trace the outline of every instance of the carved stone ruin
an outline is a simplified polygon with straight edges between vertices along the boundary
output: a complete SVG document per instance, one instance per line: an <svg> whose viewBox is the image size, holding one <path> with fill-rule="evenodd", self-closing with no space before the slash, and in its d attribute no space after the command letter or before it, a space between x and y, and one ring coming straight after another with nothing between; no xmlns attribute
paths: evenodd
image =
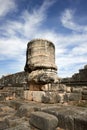
<svg viewBox="0 0 87 130"><path fill-rule="evenodd" d="M53 90L55 86L54 84L57 84L59 82L57 74L57 66L55 64L55 47L53 43L47 40L37 39L35 40L33 40L28 43L27 46L26 61L25 70L28 74L28 79L29 91L29 95L33 95L31 93L35 94L35 91L39 91L40 94L43 95L43 92L53 91Z"/></svg>
<svg viewBox="0 0 87 130"><path fill-rule="evenodd" d="M55 47L53 43L49 41L40 39L36 39L38 40L33 40L28 43L27 48L26 63L25 67L25 71L29 72L28 73L28 77L29 89L32 90L36 91L37 90L43 90L44 88L42 87L45 86L46 88L44 89L48 89L47 88L47 86L49 87L50 85L49 84L58 82L57 72L57 68L55 64Z"/></svg>

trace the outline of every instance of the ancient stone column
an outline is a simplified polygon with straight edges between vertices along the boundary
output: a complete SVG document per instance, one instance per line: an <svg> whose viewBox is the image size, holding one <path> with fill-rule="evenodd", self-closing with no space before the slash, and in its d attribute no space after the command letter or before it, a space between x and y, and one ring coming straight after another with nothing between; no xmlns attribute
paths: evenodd
<svg viewBox="0 0 87 130"><path fill-rule="evenodd" d="M49 41L40 39L35 39L37 40L33 40L28 43L27 46L26 62L25 71L26 69L29 73L30 72L37 69L42 69L42 68L46 69L50 69L57 70L57 68L55 64L55 47L53 43Z"/></svg>
<svg viewBox="0 0 87 130"><path fill-rule="evenodd" d="M59 88L58 84L59 80L57 74L57 66L55 64L55 47L53 43L47 40L37 39L35 40L33 40L28 43L27 46L26 61L25 70L28 74L28 82L29 90L24 91L24 99L40 102L49 103L53 103L58 102L58 93L57 91Z"/></svg>
<svg viewBox="0 0 87 130"><path fill-rule="evenodd" d="M49 89L50 85L51 87L51 83L53 83L58 82L57 71L57 66L55 64L55 47L53 43L47 40L37 39L35 40L33 40L28 43L27 46L26 60L25 71L28 72L28 79L29 89L32 90L36 91L37 90L42 90Z"/></svg>

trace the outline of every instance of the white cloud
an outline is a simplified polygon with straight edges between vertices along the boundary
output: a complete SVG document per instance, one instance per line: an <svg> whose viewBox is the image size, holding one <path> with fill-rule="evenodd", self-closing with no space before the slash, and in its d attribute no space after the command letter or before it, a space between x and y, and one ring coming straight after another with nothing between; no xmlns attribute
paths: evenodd
<svg viewBox="0 0 87 130"><path fill-rule="evenodd" d="M20 54L22 50L25 50L26 46L27 43L25 43L28 39L32 39L37 32L40 26L40 24L42 24L45 18L44 11L46 11L47 7L51 6L49 5L51 4L47 2L47 6L46 4L46 0L44 4L43 2L43 4L40 8L40 10L35 10L31 13L30 13L26 10L22 13L20 17L19 16L20 21L8 21L4 24L1 27L0 25L0 30L4 36L8 37L6 38L1 38L0 41L0 55L2 56L6 56L7 58L16 57L17 57L19 53ZM7 46L8 46L7 49L6 46ZM5 47L6 49L5 51Z"/></svg>
<svg viewBox="0 0 87 130"><path fill-rule="evenodd" d="M74 19L74 16L75 10L67 9L62 13L61 20L61 22L64 27L70 29L74 31L81 32L87 32L87 24L86 26L77 24Z"/></svg>
<svg viewBox="0 0 87 130"><path fill-rule="evenodd" d="M14 0L0 0L0 17L5 16L7 13L16 8L16 5Z"/></svg>
<svg viewBox="0 0 87 130"><path fill-rule="evenodd" d="M73 23L74 16L73 11L69 10L65 11L62 15L61 19L62 23L63 26L75 31L76 33L68 34L70 35L66 36L62 34L59 33L61 32L56 32L55 30L49 29L43 29L42 27L44 23L44 22L47 18L47 10L53 3L53 2L49 0L47 1L45 0L45 1L39 9L34 9L31 13L26 10L23 11L18 20L12 21L9 20L7 23L3 24L4 25L0 27L0 30L2 30L3 35L7 37L5 38L0 38L0 59L1 61L10 59L14 59L15 61L16 62L9 63L8 67L16 71L22 71L24 67L25 63L26 56L25 54L27 46L28 45L26 45L28 41L34 38L43 38L47 39L51 41L55 44L56 54L56 63L58 67L59 76L64 76L64 77L69 75L71 76L76 70L80 69L81 65L86 64L87 54L86 52L87 48L87 34L85 30L83 34L78 33L79 32L78 27L82 28L82 26L78 25L74 22Z"/></svg>
<svg viewBox="0 0 87 130"><path fill-rule="evenodd" d="M0 27L0 30L4 33L2 34L8 37L10 36L11 37L16 36L17 38L17 34L22 35L24 37L30 39L28 38L32 39L37 32L37 29L39 32L38 28L39 30L40 24L41 26L44 21L45 21L46 17L46 12L48 9L55 1L51 0L45 0L43 4L42 4L40 8L36 9L33 10L31 14L28 10L24 10L21 14L21 16L19 16L19 20L17 21L18 20L14 21L9 21L9 20L4 24L2 24L4 25Z"/></svg>
<svg viewBox="0 0 87 130"><path fill-rule="evenodd" d="M3 36L5 36L5 38L1 37L0 40L0 60L2 61L6 60L13 59L15 60L15 64L14 62L12 63L10 62L8 66L8 68L14 69L15 67L15 70L19 71L23 70L25 63L26 56L25 53L27 46L28 45L26 45L28 41L35 37L35 34L38 33L39 29L40 29L40 25L42 24L46 17L46 15L45 13L47 10L54 2L53 2L49 0L45 0L41 7L38 9L34 9L31 13L26 10L23 11L19 17L18 20L13 21L11 20L6 21L6 23L4 23L1 27L0 25L0 30ZM2 73L2 70L1 71Z"/></svg>

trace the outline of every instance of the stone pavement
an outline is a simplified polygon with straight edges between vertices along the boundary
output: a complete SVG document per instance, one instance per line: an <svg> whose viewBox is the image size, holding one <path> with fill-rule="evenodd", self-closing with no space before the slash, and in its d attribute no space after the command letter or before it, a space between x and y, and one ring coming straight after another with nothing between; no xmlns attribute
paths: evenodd
<svg viewBox="0 0 87 130"><path fill-rule="evenodd" d="M55 104L47 104L34 102L30 101L16 100L9 100L11 101L1 102L0 105L0 130L87 130L87 108L73 106L65 104L65 105L57 103Z"/></svg>

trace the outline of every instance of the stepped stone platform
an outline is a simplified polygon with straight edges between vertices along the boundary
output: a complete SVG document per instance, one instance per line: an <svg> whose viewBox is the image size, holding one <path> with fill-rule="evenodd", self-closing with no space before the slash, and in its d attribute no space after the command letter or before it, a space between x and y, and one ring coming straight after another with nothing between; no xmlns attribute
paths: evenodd
<svg viewBox="0 0 87 130"><path fill-rule="evenodd" d="M0 101L0 130L87 130L87 108L79 107L67 104L68 103L60 104L61 103L50 104L40 103L32 101L28 101L17 99L15 100L11 100L3 102Z"/></svg>

